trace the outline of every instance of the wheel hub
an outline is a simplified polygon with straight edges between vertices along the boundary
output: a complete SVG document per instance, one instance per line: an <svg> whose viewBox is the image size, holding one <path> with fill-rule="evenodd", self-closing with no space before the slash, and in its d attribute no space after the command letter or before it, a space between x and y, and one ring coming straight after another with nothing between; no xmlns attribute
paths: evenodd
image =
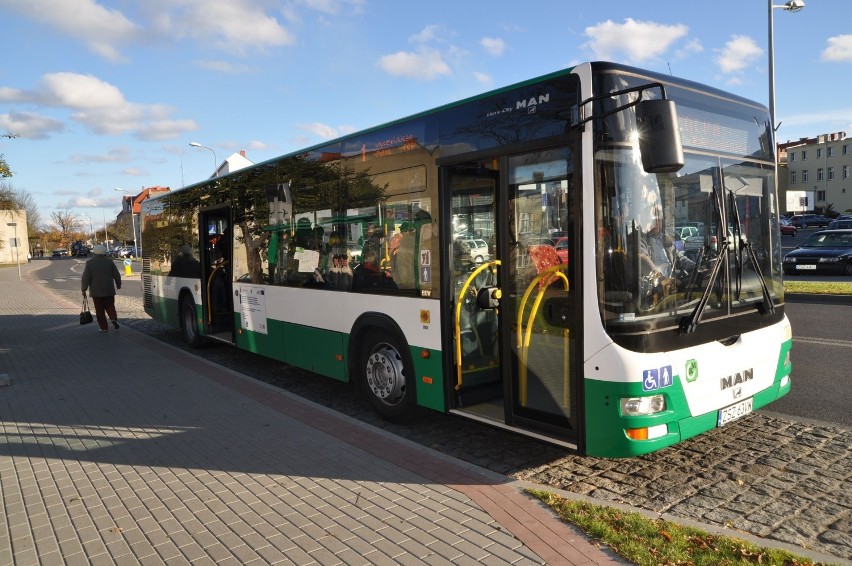
<svg viewBox="0 0 852 566"><path fill-rule="evenodd" d="M382 345L373 352L367 360L366 369L367 382L370 389L375 396L385 404L396 405L405 394L405 383L404 368L401 357L394 349L387 345Z"/></svg>

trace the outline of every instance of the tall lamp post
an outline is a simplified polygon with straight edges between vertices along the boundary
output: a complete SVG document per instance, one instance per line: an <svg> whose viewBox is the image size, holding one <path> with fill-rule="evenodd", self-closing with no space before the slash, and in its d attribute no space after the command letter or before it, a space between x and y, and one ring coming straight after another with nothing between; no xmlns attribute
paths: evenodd
<svg viewBox="0 0 852 566"><path fill-rule="evenodd" d="M197 142L191 142L188 144L192 147L200 148L209 150L213 153L214 163L214 177L218 177L218 161L215 152L212 148L205 146Z"/></svg>
<svg viewBox="0 0 852 566"><path fill-rule="evenodd" d="M103 220L104 224L104 231L105 245L107 249L108 252L110 250L109 245L107 227L105 216L105 212L103 207L99 207L102 209ZM91 206L96 208L98 207L96 204L92 204Z"/></svg>
<svg viewBox="0 0 852 566"><path fill-rule="evenodd" d="M92 220L90 216L81 214L80 217L88 219L90 227L90 232L88 233L92 234L92 238L96 238L95 237L92 225Z"/></svg>
<svg viewBox="0 0 852 566"><path fill-rule="evenodd" d="M127 197L130 202L130 207L134 247L136 251L137 255L141 256L141 238L137 238L135 219L135 214L133 210L134 206L133 198L132 195ZM126 189L116 188L113 190L121 192L130 193ZM141 225L140 227L140 233L141 231Z"/></svg>
<svg viewBox="0 0 852 566"><path fill-rule="evenodd" d="M20 244L17 235L17 222L8 222L7 226L13 227L14 231L15 249L15 260L17 264L19 280L21 280L21 271L19 257L19 251Z"/></svg>
<svg viewBox="0 0 852 566"><path fill-rule="evenodd" d="M804 0L790 0L781 5L773 5L772 0L768 0L769 21L768 36L769 64L768 70L769 78L769 107L771 127L773 132L773 139L776 126L775 103L775 88L774 65L774 40L773 35L774 21L773 9L782 9L789 12L797 12L802 10L805 6Z"/></svg>

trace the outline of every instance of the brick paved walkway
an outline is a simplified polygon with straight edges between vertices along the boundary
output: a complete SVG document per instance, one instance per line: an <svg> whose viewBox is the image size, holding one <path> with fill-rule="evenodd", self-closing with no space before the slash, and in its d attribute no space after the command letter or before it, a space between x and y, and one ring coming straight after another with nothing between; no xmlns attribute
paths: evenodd
<svg viewBox="0 0 852 566"><path fill-rule="evenodd" d="M78 326L79 307L60 300L26 278L19 282L16 269L0 268L0 372L11 384L0 387L0 564L448 564L621 564L521 492L522 484L424 448L171 347L128 328L98 334L96 325Z"/></svg>

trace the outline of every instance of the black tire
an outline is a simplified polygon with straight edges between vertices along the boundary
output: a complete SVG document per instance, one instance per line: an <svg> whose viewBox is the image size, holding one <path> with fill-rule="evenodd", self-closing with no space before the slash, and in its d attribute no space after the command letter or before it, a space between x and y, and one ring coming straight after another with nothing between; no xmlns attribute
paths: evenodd
<svg viewBox="0 0 852 566"><path fill-rule="evenodd" d="M415 384L413 366L407 346L404 341L396 338L394 334L381 329L372 329L366 333L357 363L356 374L360 386L372 407L382 418L394 422L404 422L414 417L415 397Z"/></svg>
<svg viewBox="0 0 852 566"><path fill-rule="evenodd" d="M196 308L194 301L191 298L187 297L180 301L179 311L180 325L184 342L191 347L196 348L200 346L202 342L202 338L199 333L198 326Z"/></svg>
<svg viewBox="0 0 852 566"><path fill-rule="evenodd" d="M805 222L802 223L802 228L805 229L809 228L808 227L808 224Z"/></svg>
<svg viewBox="0 0 852 566"><path fill-rule="evenodd" d="M846 263L844 271L844 275L847 276L852 276L852 261Z"/></svg>

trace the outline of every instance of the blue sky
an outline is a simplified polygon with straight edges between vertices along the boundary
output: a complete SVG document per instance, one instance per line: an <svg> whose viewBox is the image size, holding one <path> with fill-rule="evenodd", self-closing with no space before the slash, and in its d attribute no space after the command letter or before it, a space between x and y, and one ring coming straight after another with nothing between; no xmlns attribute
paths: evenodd
<svg viewBox="0 0 852 566"><path fill-rule="evenodd" d="M57 210L90 215L96 228L120 212L120 187L133 194L154 185L178 188L210 176L215 162L243 149L254 163L349 133L589 60L612 60L696 80L768 104L768 0L614 0L593 2L572 0L505 1L451 0L143 0L0 0L0 27L5 47L0 69L0 131L19 135L16 139L0 139L0 149L15 175L4 184L31 193L45 222ZM776 98L778 141L852 129L852 0L806 0L806 8L797 14L774 9ZM189 147L195 141L214 150Z"/></svg>

